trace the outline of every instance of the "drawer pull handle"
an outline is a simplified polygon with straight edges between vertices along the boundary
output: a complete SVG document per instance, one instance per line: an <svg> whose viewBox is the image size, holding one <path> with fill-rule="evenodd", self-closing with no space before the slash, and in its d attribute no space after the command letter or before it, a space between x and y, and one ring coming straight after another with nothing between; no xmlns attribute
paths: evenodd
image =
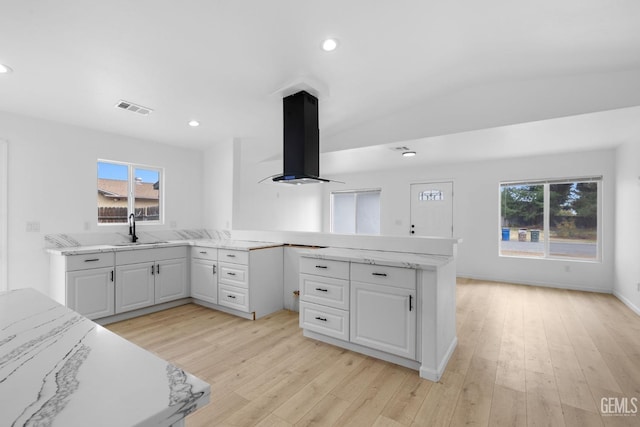
<svg viewBox="0 0 640 427"><path fill-rule="evenodd" d="M152 265L151 268L151 274L154 275L155 273L155 265Z"/></svg>
<svg viewBox="0 0 640 427"><path fill-rule="evenodd" d="M319 317L321 316L316 316L315 319L318 320L325 322L327 321L327 318Z"/></svg>
<svg viewBox="0 0 640 427"><path fill-rule="evenodd" d="M206 254L209 252L205 251L201 251L198 253L202 254Z"/></svg>
<svg viewBox="0 0 640 427"><path fill-rule="evenodd" d="M412 311L412 295L409 295L409 311Z"/></svg>
<svg viewBox="0 0 640 427"><path fill-rule="evenodd" d="M215 276L216 272L216 266L215 265L211 266L213 267L213 273Z"/></svg>
<svg viewBox="0 0 640 427"><path fill-rule="evenodd" d="M91 258L93 259L87 259L83 261L85 262L96 262L100 260L99 258Z"/></svg>
<svg viewBox="0 0 640 427"><path fill-rule="evenodd" d="M159 274L160 274L160 267L159 263L156 267L156 273Z"/></svg>
<svg viewBox="0 0 640 427"><path fill-rule="evenodd" d="M378 273L374 272L373 274L372 272L372 275L377 276L387 277L387 274L385 273Z"/></svg>
<svg viewBox="0 0 640 427"><path fill-rule="evenodd" d="M110 276L111 276L110 278L112 283L114 280L114 271L112 270Z"/></svg>
<svg viewBox="0 0 640 427"><path fill-rule="evenodd" d="M314 267L321 269L326 269L329 267L322 265L317 265Z"/></svg>
<svg viewBox="0 0 640 427"><path fill-rule="evenodd" d="M236 299L236 296L232 295L228 295L228 298L235 299Z"/></svg>
<svg viewBox="0 0 640 427"><path fill-rule="evenodd" d="M227 274L231 276L235 276L237 274L233 272L227 272Z"/></svg>
<svg viewBox="0 0 640 427"><path fill-rule="evenodd" d="M233 254L227 254L226 256L229 257L234 258L237 256Z"/></svg>
<svg viewBox="0 0 640 427"><path fill-rule="evenodd" d="M315 288L316 291L324 292L328 292L328 289L319 288Z"/></svg>

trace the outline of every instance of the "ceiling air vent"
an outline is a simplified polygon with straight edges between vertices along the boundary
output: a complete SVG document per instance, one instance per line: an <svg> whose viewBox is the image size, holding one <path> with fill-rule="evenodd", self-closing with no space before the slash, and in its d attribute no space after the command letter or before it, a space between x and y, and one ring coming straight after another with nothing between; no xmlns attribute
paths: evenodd
<svg viewBox="0 0 640 427"><path fill-rule="evenodd" d="M411 149L405 146L398 146L396 147L388 147L393 151L401 151L403 152L408 151Z"/></svg>
<svg viewBox="0 0 640 427"><path fill-rule="evenodd" d="M116 105L116 107L121 109L126 110L140 114L145 116L150 114L153 110L149 108L126 101L120 100Z"/></svg>

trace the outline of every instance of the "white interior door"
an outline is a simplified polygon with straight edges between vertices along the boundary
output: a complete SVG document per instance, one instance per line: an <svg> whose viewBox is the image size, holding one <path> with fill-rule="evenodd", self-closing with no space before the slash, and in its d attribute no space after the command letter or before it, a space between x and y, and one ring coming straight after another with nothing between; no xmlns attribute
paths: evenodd
<svg viewBox="0 0 640 427"><path fill-rule="evenodd" d="M410 234L418 236L447 237L453 237L453 182L436 182L415 184L411 184L411 224Z"/></svg>
<svg viewBox="0 0 640 427"><path fill-rule="evenodd" d="M8 211L7 197L8 189L8 145L6 141L0 140L0 292L8 290L8 257L7 253L8 243L7 231Z"/></svg>

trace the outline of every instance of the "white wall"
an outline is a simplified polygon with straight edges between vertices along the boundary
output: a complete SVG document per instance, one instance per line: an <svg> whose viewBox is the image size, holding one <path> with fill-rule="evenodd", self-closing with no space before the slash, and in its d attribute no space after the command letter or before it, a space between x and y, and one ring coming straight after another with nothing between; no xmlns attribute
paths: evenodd
<svg viewBox="0 0 640 427"><path fill-rule="evenodd" d="M606 150L556 155L417 167L371 172L349 175L335 175L330 178L345 181L345 185L331 184L324 187L323 231L329 231L329 193L333 190L372 188L381 188L381 234L408 236L410 216L410 203L409 192L411 183L445 180L454 180L454 237L462 238L463 242L458 247L458 276L519 283L549 285L569 288L613 292L614 245L615 150ZM573 261L498 257L498 248L500 235L498 227L499 181L545 178L589 176L603 175L603 254L601 263Z"/></svg>
<svg viewBox="0 0 640 427"><path fill-rule="evenodd" d="M616 177L616 210L615 281L614 294L637 312L640 316L640 254L640 141L623 143L617 150Z"/></svg>
<svg viewBox="0 0 640 427"><path fill-rule="evenodd" d="M322 226L322 210L321 185L315 184L300 185L276 184L269 179L261 183L259 181L276 174L282 174L282 160L260 161L252 151L254 147L243 140L235 152L235 163L236 167L234 185L234 199L233 226L234 230L307 231L320 231Z"/></svg>
<svg viewBox="0 0 640 427"><path fill-rule="evenodd" d="M43 250L44 234L112 231L126 232L127 226L98 227L96 197L97 158L147 164L165 168L165 226L140 226L140 230L166 228L173 221L178 228L202 227L202 165L200 152L173 147L120 136L6 113L0 113L0 139L5 139L9 145L8 255L9 263L9 289L33 287L46 293L48 289L48 257ZM40 232L26 232L27 221L40 222Z"/></svg>
<svg viewBox="0 0 640 427"><path fill-rule="evenodd" d="M223 143L214 145L204 151L203 156L203 195L202 193L204 227L209 229L228 230L232 229L233 203L233 197L234 189L233 185L234 173L234 141L230 140Z"/></svg>

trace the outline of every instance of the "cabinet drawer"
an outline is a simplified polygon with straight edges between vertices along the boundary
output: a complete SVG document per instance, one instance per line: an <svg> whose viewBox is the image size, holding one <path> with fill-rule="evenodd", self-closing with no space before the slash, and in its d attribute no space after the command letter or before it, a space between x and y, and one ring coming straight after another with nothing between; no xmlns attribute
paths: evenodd
<svg viewBox="0 0 640 427"><path fill-rule="evenodd" d="M190 248L191 259L202 259L214 261L217 261L218 255L218 248L201 247L196 246Z"/></svg>
<svg viewBox="0 0 640 427"><path fill-rule="evenodd" d="M300 312L299 319L300 327L312 331L343 340L349 341L349 313L348 311L331 308L302 301L300 303Z"/></svg>
<svg viewBox="0 0 640 427"><path fill-rule="evenodd" d="M247 265L249 261L249 252L247 251L234 250L224 249L218 249L218 257L219 261Z"/></svg>
<svg viewBox="0 0 640 427"><path fill-rule="evenodd" d="M328 306L345 310L349 309L349 281L345 280L305 274L300 274L300 280L299 287L301 294L301 300Z"/></svg>
<svg viewBox="0 0 640 427"><path fill-rule="evenodd" d="M416 271L413 269L365 264L352 263L351 270L351 280L360 282L377 284L395 287L399 287L409 289L416 289Z"/></svg>
<svg viewBox="0 0 640 427"><path fill-rule="evenodd" d="M67 271L80 270L107 267L114 267L114 252L106 252L104 253L95 253L76 255L71 255L67 256Z"/></svg>
<svg viewBox="0 0 640 427"><path fill-rule="evenodd" d="M248 289L244 289L224 284L220 284L219 287L218 304L224 306L245 312L249 312L249 304Z"/></svg>
<svg viewBox="0 0 640 427"><path fill-rule="evenodd" d="M227 262L219 262L219 282L222 283L243 288L248 288L248 266L244 265L225 263Z"/></svg>
<svg viewBox="0 0 640 427"><path fill-rule="evenodd" d="M349 278L349 262L342 261L328 260L314 258L300 257L300 273L303 273L348 280Z"/></svg>

